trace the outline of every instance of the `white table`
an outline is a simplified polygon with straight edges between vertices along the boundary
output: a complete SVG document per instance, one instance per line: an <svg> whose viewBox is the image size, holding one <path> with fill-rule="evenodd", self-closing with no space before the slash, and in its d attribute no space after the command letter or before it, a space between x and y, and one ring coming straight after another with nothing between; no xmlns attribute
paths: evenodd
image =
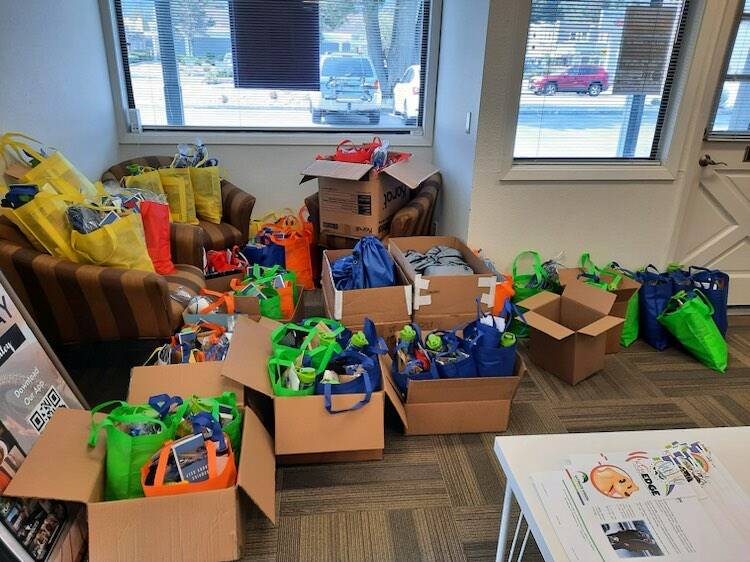
<svg viewBox="0 0 750 562"><path fill-rule="evenodd" d="M533 536L546 562L570 562L565 552L531 482L530 475L536 472L560 469L568 456L575 453L595 453L603 451L624 451L638 447L661 448L670 440L701 440L714 452L744 490L750 494L750 471L746 470L750 462L750 426L725 428L711 428L617 432L512 436L496 436L494 448L507 479L501 517L501 523L496 560L502 562L512 560L520 535L521 523L525 518L528 526L521 543L517 561L522 559L530 532ZM505 553L507 544L511 503L514 495L521 511L510 551L506 558Z"/></svg>

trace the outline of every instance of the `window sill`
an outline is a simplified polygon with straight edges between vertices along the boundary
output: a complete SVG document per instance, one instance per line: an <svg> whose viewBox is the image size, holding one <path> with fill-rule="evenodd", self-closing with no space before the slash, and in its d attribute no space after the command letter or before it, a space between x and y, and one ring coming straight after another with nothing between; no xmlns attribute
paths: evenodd
<svg viewBox="0 0 750 562"><path fill-rule="evenodd" d="M619 164L516 164L500 178L500 182L551 182L574 181L602 182L615 181L674 181L675 175L662 163L625 165Z"/></svg>
<svg viewBox="0 0 750 562"><path fill-rule="evenodd" d="M332 130L328 132L294 132L290 131L256 132L245 131L225 132L186 129L182 131L148 131L141 133L121 133L119 139L120 144L130 145L171 144L190 142L197 137L208 145L282 145L321 146L336 145L345 137L356 143L370 142L374 136L387 135L388 139L394 146L405 147L428 147L432 145L432 139L420 131L409 134L390 134L386 131L375 130L354 132L339 130Z"/></svg>

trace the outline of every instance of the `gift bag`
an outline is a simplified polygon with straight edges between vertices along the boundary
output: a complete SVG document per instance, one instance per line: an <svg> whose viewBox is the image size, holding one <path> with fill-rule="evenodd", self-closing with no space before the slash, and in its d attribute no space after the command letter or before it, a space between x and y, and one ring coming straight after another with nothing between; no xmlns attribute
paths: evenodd
<svg viewBox="0 0 750 562"><path fill-rule="evenodd" d="M642 284L638 293L639 297L640 336L651 346L660 351L666 349L670 344L670 334L657 319L663 311L673 294L672 280L668 274L659 273L655 266L650 265L642 271L636 272L636 280Z"/></svg>
<svg viewBox="0 0 750 562"><path fill-rule="evenodd" d="M222 217L221 179L218 167L214 166L208 167L188 167L190 180L194 195L195 212L198 218L217 224L221 223Z"/></svg>
<svg viewBox="0 0 750 562"><path fill-rule="evenodd" d="M437 330L428 334L425 341L425 345L430 356L435 365L440 378L469 378L478 376L476 364L469 345L463 338L459 338L454 331Z"/></svg>
<svg viewBox="0 0 750 562"><path fill-rule="evenodd" d="M681 291L671 297L663 312L659 315L658 320L680 343L689 352L706 366L721 373L725 372L728 362L728 351L727 344L716 325L712 317L714 311L710 301L698 288L690 292Z"/></svg>
<svg viewBox="0 0 750 562"><path fill-rule="evenodd" d="M359 240L354 247L351 255L339 258L332 265L332 275L336 289L343 290L386 287L395 285L395 263L380 240L373 236L367 236Z"/></svg>
<svg viewBox="0 0 750 562"><path fill-rule="evenodd" d="M163 188L160 174L158 170L144 168L141 174L133 175L123 176L123 181L126 188L134 188L147 190L164 196L165 192Z"/></svg>
<svg viewBox="0 0 750 562"><path fill-rule="evenodd" d="M354 377L349 380L338 382L329 382L321 375L316 376L315 393L324 396L324 407L331 414L335 414L359 409L366 405L371 399L372 392L380 390L381 384L381 373L373 359L360 352L352 350L345 350L332 357L326 369L334 372L342 378ZM366 394L363 398L348 408L342 409L332 409L332 394ZM352 375L357 372L357 376Z"/></svg>
<svg viewBox="0 0 750 562"><path fill-rule="evenodd" d="M71 246L85 261L96 265L153 272L154 268L147 249L141 216L136 213L127 213L115 221L105 225L90 233L84 234L74 230L71 234Z"/></svg>
<svg viewBox="0 0 750 562"><path fill-rule="evenodd" d="M305 357L301 350L280 348L268 359L267 368L273 391L275 396L308 396L313 394L315 390L315 384L316 370L310 366L309 357L305 366ZM299 388L295 389L284 384L285 373L290 369L294 369L300 384Z"/></svg>
<svg viewBox="0 0 750 562"><path fill-rule="evenodd" d="M185 223L197 225L199 223L196 215L195 200L190 177L190 173L188 168L162 168L158 170L163 188L167 198L172 222Z"/></svg>
<svg viewBox="0 0 750 562"><path fill-rule="evenodd" d="M171 236L169 208L167 204L153 201L141 201L140 206L140 211L144 232L146 247L156 272L162 275L168 275L174 273L176 269L172 261L170 240Z"/></svg>
<svg viewBox="0 0 750 562"><path fill-rule="evenodd" d="M396 344L396 352L393 357L391 374L392 378L403 395L407 395L409 382L413 380L421 380L438 379L439 375L435 363L431 360L423 342L419 326L415 324L409 324L402 329L398 336Z"/></svg>
<svg viewBox="0 0 750 562"><path fill-rule="evenodd" d="M315 289L314 285L311 256L311 237L307 232L287 227L282 228L277 226L268 235L270 243L284 248L284 268L295 273L298 285L306 289Z"/></svg>
<svg viewBox="0 0 750 562"><path fill-rule="evenodd" d="M363 353L374 360L376 372L381 376L381 371L380 362L378 356L388 352L388 348L384 339L378 335L376 327L373 321L365 317L363 324L363 331L353 334L346 328L337 339L344 348L354 350Z"/></svg>
<svg viewBox="0 0 750 562"><path fill-rule="evenodd" d="M92 448L97 443L99 430L106 429L105 490L105 500L115 500L142 497L143 493L140 480L141 468L163 444L174 437L176 426L175 417L169 417L164 420L160 419L158 412L147 405L132 406L122 401L111 401L100 404L91 411L92 420L88 443ZM117 405L102 421L95 421L95 414L114 405ZM123 431L122 427L131 428L129 432Z"/></svg>
<svg viewBox="0 0 750 562"><path fill-rule="evenodd" d="M46 156L29 145L27 141L39 145L40 143L31 137L15 132L9 132L0 137L0 149L10 148L14 153L20 162L27 163L24 153L39 162L20 178L20 183L27 183L39 185L50 184L58 194L73 198L83 196L89 199L94 199L100 194L94 184L90 181L67 160L60 151Z"/></svg>
<svg viewBox="0 0 750 562"><path fill-rule="evenodd" d="M728 321L727 314L729 287L729 275L717 269L711 269L695 266L690 266L689 271L692 287L699 289L703 295L707 297L714 309L713 317L717 327L722 335L725 336L728 328Z"/></svg>
<svg viewBox="0 0 750 562"><path fill-rule="evenodd" d="M515 294L512 301L516 303L535 295L544 290L548 283L548 274L542 266L542 262L539 253L535 251L528 250L520 253L515 257L512 266L513 287ZM509 329L519 337L523 338L528 336L528 326L525 324L515 319ZM518 273L519 261L530 256L532 261L530 272Z"/></svg>
<svg viewBox="0 0 750 562"><path fill-rule="evenodd" d="M639 290L629 298L627 305L625 319L620 339L620 344L624 347L628 347L638 339L639 335L640 314L639 295ZM632 279L636 279L636 273L623 268L617 262L612 262L605 268L605 272L612 271L618 272Z"/></svg>
<svg viewBox="0 0 750 562"><path fill-rule="evenodd" d="M32 200L15 209L0 207L0 211L20 229L36 249L61 259L84 264L85 259L77 253L71 244L71 237L72 231L66 215L70 200L63 196L40 191Z"/></svg>
<svg viewBox="0 0 750 562"><path fill-rule="evenodd" d="M186 414L193 416L201 412L206 412L211 414L212 418L220 423L222 431L228 436L230 441L233 445L234 453L239 461L241 450L241 440L243 423L242 416L242 412L238 407L236 393L227 391L218 396L212 397L200 397L193 395L187 402L187 409ZM221 415L222 411L226 411L232 417L231 421L221 425Z"/></svg>
<svg viewBox="0 0 750 562"><path fill-rule="evenodd" d="M163 444L159 452L153 483L149 483L150 459L140 468L140 484L146 497L165 496L222 489L231 487L235 484L237 474L236 461L231 438L227 438L227 460L221 471L217 467L217 454L218 446L216 442L211 440L206 440L205 445L207 453L207 464L208 478L197 482L183 481L165 483L165 476L170 458L173 454L172 446L174 442L170 440Z"/></svg>
<svg viewBox="0 0 750 562"><path fill-rule="evenodd" d="M491 315L484 315L478 303L477 320L470 323L464 328L463 333L465 340L470 343L469 347L476 364L478 376L511 376L514 370L516 357L516 338L511 338L512 344L508 346L502 336L506 333L511 333L508 328L511 324L513 318L518 317L525 324L522 314L516 306L507 300L506 305L500 316L505 318L506 331L502 332L495 326L495 322L489 325L481 320Z"/></svg>
<svg viewBox="0 0 750 562"><path fill-rule="evenodd" d="M325 369L332 356L336 353L340 353L343 349L336 339L337 333L329 331L322 331L313 326L307 326L290 323L279 325L271 334L272 349L274 355L293 353L295 357L302 356L302 367L313 367L316 373L322 373Z"/></svg>

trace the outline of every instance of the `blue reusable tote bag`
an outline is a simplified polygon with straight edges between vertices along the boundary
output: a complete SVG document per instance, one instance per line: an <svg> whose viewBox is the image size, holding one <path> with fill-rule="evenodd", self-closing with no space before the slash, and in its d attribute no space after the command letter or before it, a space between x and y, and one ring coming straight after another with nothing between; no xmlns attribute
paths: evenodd
<svg viewBox="0 0 750 562"><path fill-rule="evenodd" d="M636 279L641 285L639 292L640 336L650 345L659 351L666 349L671 344L671 335L658 320L659 315L664 311L673 293L673 278L667 273L659 273L655 266L650 264L642 271L636 272Z"/></svg>
<svg viewBox="0 0 750 562"><path fill-rule="evenodd" d="M315 394L324 395L324 407L331 415L359 409L369 403L373 392L380 390L381 386L381 373L374 360L363 353L352 350L345 350L331 358L328 364L328 369L332 370L338 374L347 374L347 367L360 366L364 369L364 373L350 381L338 384L322 382L322 375L316 376ZM332 404L332 394L366 394L363 398L349 408L334 410Z"/></svg>
<svg viewBox="0 0 750 562"><path fill-rule="evenodd" d="M456 335L455 331L450 331L436 330L429 335L435 334L440 337L443 342L444 349L438 352L428 351L437 369L440 378L469 378L478 376L476 364L473 357L470 344ZM452 361L445 361L446 359L459 352L463 352L467 355Z"/></svg>
<svg viewBox="0 0 750 562"><path fill-rule="evenodd" d="M399 370L398 357L398 350L403 349L409 357L414 357L414 349L417 345L424 351L425 349L419 326L413 323L409 325L416 332L416 336L414 340L410 342L399 341L396 348L396 352L393 357L391 373L393 379L402 394L406 396L408 392L408 385L411 380L421 380L438 379L439 375L434 361L430 361L429 368L424 370L420 369L419 361L415 359L409 360L402 370Z"/></svg>
<svg viewBox="0 0 750 562"><path fill-rule="evenodd" d="M729 283L730 279L728 274L719 270L703 268L704 267L691 266L689 269L690 277L693 288L699 289L704 296L708 299L713 308L713 319L722 336L725 338L728 326L727 309L728 305Z"/></svg>

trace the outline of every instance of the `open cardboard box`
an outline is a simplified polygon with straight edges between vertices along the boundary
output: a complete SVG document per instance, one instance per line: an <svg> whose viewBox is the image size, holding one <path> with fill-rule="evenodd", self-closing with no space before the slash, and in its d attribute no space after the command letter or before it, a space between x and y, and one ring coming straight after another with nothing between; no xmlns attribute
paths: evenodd
<svg viewBox="0 0 750 562"><path fill-rule="evenodd" d="M320 232L356 238L371 235L381 238L387 234L392 216L410 200L410 191L415 189L425 180L439 171L433 164L419 161L413 157L408 160L390 165L376 172L370 164L349 163L330 160L314 160L303 170L301 184L317 177L319 186Z"/></svg>
<svg viewBox="0 0 750 562"><path fill-rule="evenodd" d="M273 428L275 451L279 462L287 464L349 460L373 460L382 458L384 446L384 399L382 390L372 393L370 402L358 410L335 414L325 411L323 395L286 397L274 395L267 369L267 361L272 353L270 334L279 324L263 317L258 323L248 318L239 318L230 347L222 368L223 375L242 384L249 389L248 401L257 402L252 406L262 412L270 412L268 422ZM362 394L333 395L333 409L343 409L351 406L363 398Z"/></svg>
<svg viewBox="0 0 750 562"><path fill-rule="evenodd" d="M608 315L616 298L614 294L586 284L577 282L568 284L561 295L543 291L518 303L519 307L525 308L524 318L530 327L530 357L535 364L552 373L570 384L574 385L604 368L607 336L609 332L621 328L624 319Z"/></svg>
<svg viewBox="0 0 750 562"><path fill-rule="evenodd" d="M411 323L412 307L412 287L399 267L395 265L397 285L389 287L357 289L343 291L335 288L332 273L332 264L339 258L350 255L353 250L324 250L323 255L323 262L321 283L324 296L326 312L329 317L341 322L348 328L354 331L362 329L365 319L368 318L374 322L379 335L387 339L394 336L405 324Z"/></svg>
<svg viewBox="0 0 750 562"><path fill-rule="evenodd" d="M483 261L478 257L458 238L450 236L423 236L415 237L390 238L389 243L389 251L397 264L403 271L414 288L413 301L413 319L424 332L436 329L451 329L476 319L477 315L477 298L484 312L492 308L495 299L496 275L492 273ZM460 250L464 259L474 271L474 275L452 275L424 276L418 273L406 259L405 254L409 249L424 253L436 245L448 246Z"/></svg>
<svg viewBox="0 0 750 562"><path fill-rule="evenodd" d="M179 495L111 501L103 501L105 470L105 433L101 433L96 447L88 448L87 443L92 414L87 410L58 409L5 492L8 496L49 498L85 504L88 512L89 558L92 562L162 562L174 560L204 562L235 560L242 555L245 529L241 506L241 489L271 521L275 523L275 463L273 442L257 415L245 406L241 456L236 485L226 489ZM128 401L142 404L152 395L164 393L186 396L193 394L211 396L232 390L242 400L242 386L221 376L221 362L133 368Z"/></svg>
<svg viewBox="0 0 750 562"><path fill-rule="evenodd" d="M640 288L640 283L630 278L623 275L617 289L610 291L617 296L609 314L616 317L625 319L627 310L628 302L632 296L638 292ZM621 352L620 338L623 328L623 324L617 328L612 330L607 333L606 353L608 354ZM581 268L565 268L558 270L560 286L564 287L570 283L575 282L580 282L578 277L582 272ZM603 281L608 283L612 281L613 275L606 273L601 273L600 277Z"/></svg>
<svg viewBox="0 0 750 562"><path fill-rule="evenodd" d="M512 400L522 379L528 372L523 358L517 352L513 376L420 380L410 381L406 401L402 397L391 375L392 360L389 354L380 355L380 360L385 392L404 425L404 432L408 435L419 435L461 433L502 432L507 430Z"/></svg>

